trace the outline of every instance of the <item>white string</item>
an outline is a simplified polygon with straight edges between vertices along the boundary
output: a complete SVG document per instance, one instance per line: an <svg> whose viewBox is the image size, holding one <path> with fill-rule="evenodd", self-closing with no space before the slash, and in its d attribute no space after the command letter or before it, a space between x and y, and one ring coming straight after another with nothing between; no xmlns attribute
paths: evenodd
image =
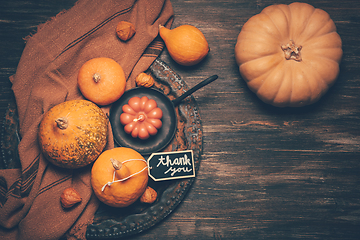
<svg viewBox="0 0 360 240"><path fill-rule="evenodd" d="M105 190L106 186L110 186L109 187L114 183L117 182L121 182L126 180L144 171L144 170L148 168L148 166L145 167L141 170L137 172L132 174L125 178L117 180L115 180L115 176L116 172L115 169L113 175L113 179L112 181L107 183L102 187L101 191L103 192ZM123 164L127 162L139 160L140 161L144 161L142 162L148 163L143 159L129 159L127 160L126 160L122 162Z"/></svg>

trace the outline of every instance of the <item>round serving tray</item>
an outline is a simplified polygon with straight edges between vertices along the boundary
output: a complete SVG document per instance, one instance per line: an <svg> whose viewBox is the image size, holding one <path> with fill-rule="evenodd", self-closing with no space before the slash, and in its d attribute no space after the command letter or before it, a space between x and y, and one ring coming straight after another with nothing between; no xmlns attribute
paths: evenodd
<svg viewBox="0 0 360 240"><path fill-rule="evenodd" d="M181 179L156 182L149 178L149 185L157 191L158 197L156 201L152 204L141 203L139 200L127 208L113 208L101 203L95 215L93 223L87 227L86 236L87 239L117 239L137 234L149 229L166 218L181 203L193 183L194 178ZM179 104L176 109L177 115L177 130L173 139L163 151L193 150L195 166L195 172L199 169L203 143L203 138L201 120L195 99L191 95ZM1 137L1 145L2 163L0 167L5 168L14 168L19 167L19 158L17 154L17 146L20 140L18 133L18 122L15 102L11 100L3 122ZM157 58L148 69L148 73L154 77L155 81L154 87L161 91L171 99L174 99L181 95L189 89L185 82L165 63Z"/></svg>

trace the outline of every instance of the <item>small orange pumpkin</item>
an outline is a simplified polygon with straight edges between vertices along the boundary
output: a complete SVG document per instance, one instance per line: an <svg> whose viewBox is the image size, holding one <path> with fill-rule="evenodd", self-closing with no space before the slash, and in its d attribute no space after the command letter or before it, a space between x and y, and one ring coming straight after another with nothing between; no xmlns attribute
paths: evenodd
<svg viewBox="0 0 360 240"><path fill-rule="evenodd" d="M241 74L248 86L260 99L269 104L279 107L299 107L311 104L319 100L335 81L339 73L339 66L342 56L342 42L335 25L328 13L320 9L316 9L309 4L296 2L289 5L280 4L267 7L260 13L252 17L244 24L238 37L235 49L235 56Z"/></svg>
<svg viewBox="0 0 360 240"><path fill-rule="evenodd" d="M102 106L111 104L117 100L121 97L125 90L126 80L124 72L122 68L115 60L109 58L101 57L91 59L83 64L78 73L78 86L81 92L85 98L97 104Z"/></svg>
<svg viewBox="0 0 360 240"><path fill-rule="evenodd" d="M50 109L43 117L40 124L38 133L40 146L44 155L49 161L58 166L66 168L79 168L87 165L93 162L98 157L105 147L107 142L108 126L108 119L102 110L95 104L86 100L71 100L59 104Z"/></svg>
<svg viewBox="0 0 360 240"><path fill-rule="evenodd" d="M207 41L205 37L201 31L197 28L193 26L189 25L182 25L174 29L169 29L165 27L160 25L159 28L159 33L161 37L164 41L168 51L173 60L182 65L187 66L191 66L196 64L203 60L207 55L210 49Z"/></svg>
<svg viewBox="0 0 360 240"><path fill-rule="evenodd" d="M117 207L126 207L130 205L140 198L147 188L148 180L147 164L143 156L133 149L124 147L118 147L103 152L94 163L91 172L91 184L95 194L100 201L110 206Z"/></svg>

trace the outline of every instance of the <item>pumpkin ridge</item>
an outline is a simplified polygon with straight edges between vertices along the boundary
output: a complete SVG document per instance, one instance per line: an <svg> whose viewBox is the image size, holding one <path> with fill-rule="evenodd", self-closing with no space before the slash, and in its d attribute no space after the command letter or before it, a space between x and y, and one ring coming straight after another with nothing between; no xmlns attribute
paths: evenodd
<svg viewBox="0 0 360 240"><path fill-rule="evenodd" d="M322 38L326 36L331 34L335 34L338 35L336 31L331 31L333 32L329 32L325 34L319 35L315 37L309 38L306 42L305 41L303 45L307 45L307 47L308 47L314 44L318 43L319 38ZM340 48L341 46L341 45L339 46L334 44L334 46L329 46L322 48L316 47L319 49L325 49L336 48ZM341 41L340 42L341 44Z"/></svg>
<svg viewBox="0 0 360 240"><path fill-rule="evenodd" d="M307 17L305 19L306 23L302 23L301 26L303 26L301 30L302 31L295 31L298 34L295 36L293 31L288 32L290 33L290 39L295 41L296 44L300 44L297 42L299 37L303 35L304 29L305 31L309 23L309 20L313 14L315 9L314 7L306 3L301 3L295 2L288 5L288 6L290 13L290 17L291 17L289 26L290 28L290 30L295 29L296 29L297 23L298 23L300 19L297 18L296 19L294 14L300 9L296 8L297 5L302 11L302 9L309 7L312 9L312 13ZM302 6L299 7L299 4L300 5Z"/></svg>
<svg viewBox="0 0 360 240"><path fill-rule="evenodd" d="M320 25L322 26L316 30L318 31L316 31L311 35L307 34L306 33L307 37L308 38L303 40L303 45L306 45L309 41L313 41L315 40L316 42L316 39L327 35L330 34L335 33L333 32L337 33L336 30L336 26L334 30L330 32L325 32L327 33L318 35L321 30L325 28L326 26L327 28L327 24L325 24L324 25ZM333 23L328 23L328 24L332 24ZM306 27L307 27L309 23L308 23Z"/></svg>
<svg viewBox="0 0 360 240"><path fill-rule="evenodd" d="M328 87L329 85L323 78L320 74L319 72L314 69L314 73L316 73L317 77L316 79L318 80L317 82L319 87L320 85L320 80L322 85L323 85L322 89L320 93L320 96L317 97L320 98L322 94L328 90L323 91L325 90L323 89L327 89L324 86ZM311 64L310 66L309 64L309 68L312 68Z"/></svg>
<svg viewBox="0 0 360 240"><path fill-rule="evenodd" d="M303 29L299 35L299 36L303 36L305 31L308 27L308 26L311 22L311 18L313 17L316 10L313 6L312 9L313 10L311 14L307 19L306 17L306 23ZM311 39L312 37L313 36L308 36L308 39ZM302 45L305 43L303 42L301 45ZM321 29L323 27L322 25Z"/></svg>
<svg viewBox="0 0 360 240"><path fill-rule="evenodd" d="M272 76L272 72L273 73L279 69L281 69L282 68L284 64L281 62L275 66L271 71L267 71L269 72L265 79L262 83L258 89L256 93L260 91L260 89L264 86L265 82L274 80L269 76ZM280 85L279 86L271 99L269 99L267 100L273 101L279 93L279 92L284 81L281 81ZM284 75L283 73L282 75Z"/></svg>
<svg viewBox="0 0 360 240"><path fill-rule="evenodd" d="M312 100L312 96L316 95L315 94L314 90L311 88L311 86L310 82L309 77L308 75L304 73L303 75L303 79L304 78L307 85L308 90L310 93L310 95L307 102Z"/></svg>
<svg viewBox="0 0 360 240"><path fill-rule="evenodd" d="M287 35L287 39L284 40L287 42L291 39L291 35L292 23L292 12L290 6L285 4L279 4L281 5L277 5L277 9L278 7L283 13L287 21L287 30L286 28ZM285 10L286 8L286 12Z"/></svg>
<svg viewBox="0 0 360 240"><path fill-rule="evenodd" d="M278 27L274 22L268 13L264 13L265 17L266 15L267 17L271 22L273 26L273 29L274 27L277 31L277 34L273 34L273 33L271 34L265 33L269 36L277 40L277 41L281 41L281 33L279 29L278 28ZM246 29L245 27L245 32L250 33L253 35L254 34L259 34L259 32L257 28L251 28L247 27ZM261 36L263 34L262 32Z"/></svg>
<svg viewBox="0 0 360 240"><path fill-rule="evenodd" d="M277 5L277 9L278 8L282 11L284 15L287 20L287 29L286 31L289 39L290 41L290 36L291 30L290 32L291 26L291 18L289 18L289 13L291 17L291 10L289 6L290 5L280 4L282 5ZM283 8L279 7L282 6L284 6L289 11L286 13Z"/></svg>
<svg viewBox="0 0 360 240"><path fill-rule="evenodd" d="M253 59L247 61L241 64L244 64L249 63L249 64L253 62L254 61L261 59L266 58L273 55L275 55L278 53L273 53L269 54L263 55ZM279 62L282 60L277 61Z"/></svg>
<svg viewBox="0 0 360 240"><path fill-rule="evenodd" d="M332 61L332 62L339 63L337 61L331 58L323 56L321 56L321 55L316 57L320 58Z"/></svg>
<svg viewBox="0 0 360 240"><path fill-rule="evenodd" d="M298 76L298 72L293 69L291 69L291 73L292 77L291 78L293 79L292 84L292 88L290 98L289 97L290 103L296 102L299 106L306 105L307 105L308 101L309 103L311 99L311 95L310 95L306 98L305 98L300 101L296 101L296 99L294 96L296 87L294 86L297 82L297 79L299 79L295 76ZM312 91L310 85L308 81L307 74L302 74L302 75L304 79L305 77L307 85L306 83L306 85L307 91L304 92L306 92Z"/></svg>
<svg viewBox="0 0 360 240"><path fill-rule="evenodd" d="M275 95L273 99L272 100L274 101L280 92L280 90L282 86L284 83L284 81L282 80L280 85L279 86ZM281 67L279 63L278 68L282 69L284 67L285 63L286 62L282 62L282 66ZM282 79L283 78L285 74L283 74L285 73L281 71L282 75Z"/></svg>
<svg viewBox="0 0 360 240"><path fill-rule="evenodd" d="M319 71L310 64L309 65L309 66L312 70L313 68L313 71L317 73L319 77L319 79L321 79L326 86L328 86L333 85L331 84L335 81L334 80L330 83L327 82ZM335 61L332 59L325 57L318 56L319 58L323 58L324 59L329 60L335 63L335 65L339 64L337 63L339 62ZM339 72L339 69L336 71ZM318 61L321 62L323 61ZM337 67L339 68L338 65Z"/></svg>
<svg viewBox="0 0 360 240"><path fill-rule="evenodd" d="M272 100L275 101L275 100L278 96L279 95L282 88L283 84L285 84L285 82L286 81L282 80L277 92L275 95L274 99ZM285 74L286 73L282 72L283 77L284 79Z"/></svg>
<svg viewBox="0 0 360 240"><path fill-rule="evenodd" d="M307 85L308 83L309 91L311 92L310 97L310 101L315 101L316 97L317 99L319 95L315 93L317 92L311 87L312 85L310 83L309 77L306 73L306 76L304 73L304 77L306 78ZM319 89L319 81L314 81L318 84L317 85ZM320 90L320 94L321 96L321 92ZM322 79L321 76L320 78Z"/></svg>
<svg viewBox="0 0 360 240"><path fill-rule="evenodd" d="M292 102L293 97L294 93L294 90L293 92L295 81L293 80L292 81L290 93L289 102ZM294 78L293 76L294 76L293 66L291 63L290 68L291 68L290 71L290 75L291 79L295 79Z"/></svg>
<svg viewBox="0 0 360 240"><path fill-rule="evenodd" d="M279 37L278 38L279 41L281 42L281 41L280 37L281 38L282 34L277 24L275 24L274 20L272 18L268 13L264 12L264 15L268 16L268 17L277 30L279 32L275 35L281 36ZM287 17L283 10L279 7L277 8L281 10L279 11L282 11L285 17L287 18ZM255 31L256 33L256 28Z"/></svg>

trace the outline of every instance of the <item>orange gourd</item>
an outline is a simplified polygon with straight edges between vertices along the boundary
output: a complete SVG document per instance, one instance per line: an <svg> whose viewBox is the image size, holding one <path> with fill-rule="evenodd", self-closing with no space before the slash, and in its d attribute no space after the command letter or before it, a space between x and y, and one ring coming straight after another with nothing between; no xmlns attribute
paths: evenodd
<svg viewBox="0 0 360 240"><path fill-rule="evenodd" d="M329 14L308 4L295 2L289 5L280 4L267 7L260 13L250 18L244 25L237 39L235 50L235 56L241 75L249 87L260 99L269 104L279 107L299 107L311 104L319 100L335 81L339 73L339 65L342 55L342 40L336 31L336 27Z"/></svg>
<svg viewBox="0 0 360 240"><path fill-rule="evenodd" d="M94 163L91 172L91 184L94 192L100 201L112 207L127 207L136 201L145 192L148 182L148 178L147 163L141 154L130 148L122 147L118 147L103 152Z"/></svg>
<svg viewBox="0 0 360 240"><path fill-rule="evenodd" d="M85 166L93 162L98 157L105 147L107 142L108 126L108 120L104 112L95 104L86 100L72 100L58 104L45 113L41 121L38 133L40 146L44 155L49 161L58 166L65 168L69 168L73 169Z"/></svg>
<svg viewBox="0 0 360 240"><path fill-rule="evenodd" d="M191 66L197 64L205 58L209 51L209 46L207 41L205 37L201 31L197 28L193 26L189 25L182 25L176 28L171 30L165 27L160 25L159 28L159 33L161 37L164 41L168 51L173 60L182 65L187 66Z"/></svg>
<svg viewBox="0 0 360 240"><path fill-rule="evenodd" d="M79 69L77 81L78 81L78 86L81 92L85 98L99 105L105 106L110 104L116 101L121 97L125 90L126 80L124 72L122 68L115 60L109 58L102 57L91 59L84 63L80 69Z"/></svg>

